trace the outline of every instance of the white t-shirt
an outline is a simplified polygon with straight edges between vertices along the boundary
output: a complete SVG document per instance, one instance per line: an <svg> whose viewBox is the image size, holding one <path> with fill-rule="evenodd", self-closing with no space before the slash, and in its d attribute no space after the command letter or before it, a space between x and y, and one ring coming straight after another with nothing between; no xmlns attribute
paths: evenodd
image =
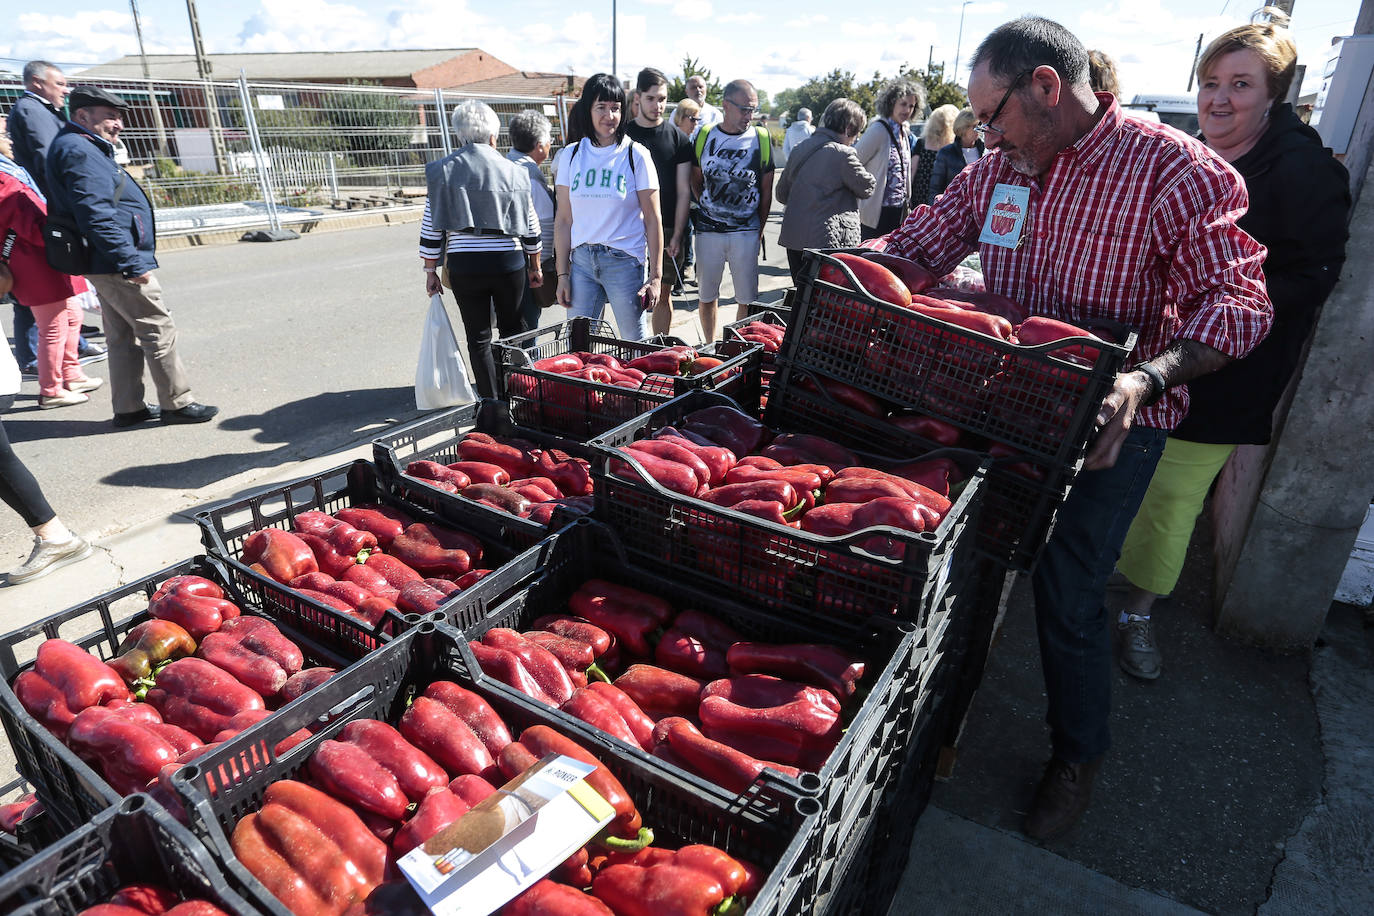
<svg viewBox="0 0 1374 916"><path fill-rule="evenodd" d="M642 262L648 259L647 235L637 191L660 188L657 173L647 149L627 136L615 147L597 147L588 139L560 150L555 160L556 186L568 188L572 213L571 248L588 243L599 243L623 250Z"/></svg>

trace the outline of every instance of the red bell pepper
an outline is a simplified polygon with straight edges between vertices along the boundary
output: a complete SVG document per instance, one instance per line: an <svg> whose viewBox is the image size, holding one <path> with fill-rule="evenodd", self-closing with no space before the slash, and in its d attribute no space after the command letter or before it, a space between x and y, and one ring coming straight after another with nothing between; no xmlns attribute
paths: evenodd
<svg viewBox="0 0 1374 916"><path fill-rule="evenodd" d="M66 742L77 754L97 767L116 791L125 796L145 790L150 782L157 778L162 767L176 762L182 753L203 746L197 737L178 727L160 722L150 722L139 713L94 706L85 709L75 717L68 732Z"/></svg>
<svg viewBox="0 0 1374 916"><path fill-rule="evenodd" d="M356 557L361 551L375 549L379 546L376 536L367 531L359 529L348 523L322 512L313 510L297 514L293 520L293 529L299 533L309 533L327 539L342 555Z"/></svg>
<svg viewBox="0 0 1374 916"><path fill-rule="evenodd" d="M40 816L45 810L33 792L25 794L15 801L0 805L0 832L12 835L17 834L19 827L31 819Z"/></svg>
<svg viewBox="0 0 1374 916"><path fill-rule="evenodd" d="M305 660L301 649L289 639L269 620L259 617L242 616L225 622L217 632L207 635L200 643L195 655L223 669L266 698L275 697L285 685L287 678L301 670Z"/></svg>
<svg viewBox="0 0 1374 916"><path fill-rule="evenodd" d="M235 714L252 709L265 709L265 703L260 694L240 682L232 675L212 663L196 657L188 657L174 661L158 672L155 684L147 693L147 701L156 708L166 722L184 728L202 741L209 742L224 729Z"/></svg>
<svg viewBox="0 0 1374 916"><path fill-rule="evenodd" d="M202 577L189 575L172 577L164 582L155 592L149 603L149 613L152 617L171 621L180 625L197 641L218 629L224 621L240 615L240 610L236 604L227 600L219 585ZM247 558L247 548L245 542L245 561L250 562Z"/></svg>
<svg viewBox="0 0 1374 916"><path fill-rule="evenodd" d="M729 671L725 655L730 646L742 639L740 634L724 622L702 612L689 609L679 614L656 646L655 659L662 667L698 678L713 679L727 676Z"/></svg>
<svg viewBox="0 0 1374 916"><path fill-rule="evenodd" d="M784 514L805 505L805 501L792 484L783 479L763 477L749 482L730 483L708 490L699 497L706 502L728 508L747 500L759 500L779 503Z"/></svg>
<svg viewBox="0 0 1374 916"><path fill-rule="evenodd" d="M816 492L822 489L823 483L822 476L802 466L792 467L780 465L775 468L767 468L757 464L740 462L728 472L725 479L726 485L741 484L773 480L789 483L808 506L814 504ZM751 460L766 461L777 464L773 459L756 456ZM827 467L825 479L829 479L833 474Z"/></svg>
<svg viewBox="0 0 1374 916"><path fill-rule="evenodd" d="M1004 318L1014 325L1018 325L1027 318L1027 310L1017 302L999 294L985 291L964 290L942 286L927 290L929 295L944 301L950 301Z"/></svg>
<svg viewBox="0 0 1374 916"><path fill-rule="evenodd" d="M472 807L445 786L431 791L418 805L415 811L402 827L394 834L391 843L392 856L398 859L454 823Z"/></svg>
<svg viewBox="0 0 1374 916"><path fill-rule="evenodd" d="M568 374L583 368L584 362L576 356L569 354L563 354L533 361L533 369L560 374Z"/></svg>
<svg viewBox="0 0 1374 916"><path fill-rule="evenodd" d="M522 518L528 517L532 508L531 500L521 493L506 486L487 483L477 483L469 486L461 491L462 497Z"/></svg>
<svg viewBox="0 0 1374 916"><path fill-rule="evenodd" d="M399 588L392 586L378 570L375 565L355 564L346 571L340 581L356 584L374 596L380 597L393 602L399 593ZM369 560L373 556L379 556L383 554L371 554Z"/></svg>
<svg viewBox="0 0 1374 916"><path fill-rule="evenodd" d="M34 666L17 677L12 687L21 705L41 724L60 739L64 738L76 715L88 707L103 705L113 700L129 700L130 692L120 675L114 669L79 646L61 639L47 639L39 646Z"/></svg>
<svg viewBox="0 0 1374 916"><path fill-rule="evenodd" d="M720 695L708 695L701 700L699 713L705 735L752 756L818 771L842 736L842 728L839 712L804 695L783 704L761 707L746 705Z"/></svg>
<svg viewBox="0 0 1374 916"><path fill-rule="evenodd" d="M258 722L271 716L272 712L266 710L252 709L237 714L228 721L225 728L215 735L212 741L207 744L207 749L229 740ZM274 747L274 753L279 757L287 753L290 749L311 739L313 735L308 729L302 728L278 742ZM188 762L191 753L184 753L178 759L178 763Z"/></svg>
<svg viewBox="0 0 1374 916"><path fill-rule="evenodd" d="M707 873L675 865L662 865L646 868L630 865L613 865L597 873L592 886L593 894L608 904L618 916L711 916L728 895L719 881Z"/></svg>
<svg viewBox="0 0 1374 916"><path fill-rule="evenodd" d="M1011 446L996 441L988 445L987 452L990 457L998 460L995 468L1038 482L1042 482L1048 478L1048 471L1044 466L1030 460L1008 461L1001 459L1029 459L1023 452Z"/></svg>
<svg viewBox="0 0 1374 916"><path fill-rule="evenodd" d="M351 565L357 565L357 558L342 554L334 545L324 538L317 535L306 533L295 534L310 550L320 571L336 579L342 577Z"/></svg>
<svg viewBox="0 0 1374 916"><path fill-rule="evenodd" d="M906 286L910 293L917 294L938 284L939 278L930 270L914 261L894 254L873 251L864 253L861 257L888 268Z"/></svg>
<svg viewBox="0 0 1374 916"><path fill-rule="evenodd" d="M626 369L634 369L649 374L660 374L672 376L681 376L687 366L695 357L695 351L690 351L690 356L680 350L667 349L638 357L625 364Z"/></svg>
<svg viewBox="0 0 1374 916"><path fill-rule="evenodd" d="M649 634L669 620L673 613L672 607L666 601L639 591L616 586L603 580L588 580L569 598L569 608L573 615L583 618L614 635L620 645L633 655L644 658L650 657Z"/></svg>
<svg viewBox="0 0 1374 916"><path fill-rule="evenodd" d="M136 682L151 677L158 666L166 662L193 654L196 650L196 642L184 628L173 621L154 618L137 625L130 630L117 648L115 657L108 663L132 689L138 690Z"/></svg>
<svg viewBox="0 0 1374 916"><path fill-rule="evenodd" d="M404 473L410 477L435 483L448 484L459 490L471 484L471 478L465 473L436 462L427 460L417 460L409 463L406 467Z"/></svg>
<svg viewBox="0 0 1374 916"><path fill-rule="evenodd" d="M912 297L911 290L887 267L856 255L845 253L835 253L830 256L848 268L859 285L859 290L881 301L901 307L910 305ZM847 289L855 289L854 283L842 269L827 262L820 269L817 279Z"/></svg>
<svg viewBox="0 0 1374 916"><path fill-rule="evenodd" d="M1023 320L1015 329L1015 341L1021 346L1037 346L1071 338L1100 339L1097 335L1069 323L1042 316L1032 316ZM1085 361L1089 365L1094 364L1100 356L1101 350L1097 347L1080 344L1050 351L1051 356Z"/></svg>
<svg viewBox="0 0 1374 916"><path fill-rule="evenodd" d="M633 800L620 782L598 759L579 744L547 726L534 724L521 733L519 741L508 746L498 759L503 773L510 780L528 768L528 763L520 765L522 754L515 749L521 749L537 761L549 753L565 755L597 767L586 779L588 786L595 790L616 811L616 817L605 827L610 836L632 838L637 836L642 825L642 820Z"/></svg>
<svg viewBox="0 0 1374 916"><path fill-rule="evenodd" d="M822 393L835 402L871 417L880 418L886 417L888 410L878 398L853 386L837 380L798 374L795 382L804 390Z"/></svg>
<svg viewBox="0 0 1374 916"><path fill-rule="evenodd" d="M479 540L470 534L423 523L417 523L410 526L392 541L391 554L421 574L461 576L479 562L482 556L482 546Z"/></svg>
<svg viewBox="0 0 1374 916"><path fill-rule="evenodd" d="M702 697L719 696L746 707L759 708L778 706L800 700L804 700L839 713L841 709L840 701L834 694L824 688L762 674L747 674L723 678L710 682L703 688Z"/></svg>
<svg viewBox="0 0 1374 916"><path fill-rule="evenodd" d="M321 743L309 760L309 768L313 781L327 793L343 803L371 812L392 821L403 821L408 805L408 797L395 773L373 757L371 746L363 743L367 736L356 736L359 740L351 741L329 739ZM447 784L445 779L438 784Z"/></svg>
<svg viewBox="0 0 1374 916"><path fill-rule="evenodd" d="M683 495L694 496L700 492L702 486L695 470L687 465L640 450L628 448L624 451L636 461L650 479L666 489ZM612 459L609 463L610 474L628 480L645 480L641 473L623 459Z"/></svg>
<svg viewBox="0 0 1374 916"><path fill-rule="evenodd" d="M485 633L481 639L484 644L508 651L515 654L546 695L555 702L551 705L559 705L572 695L573 689L566 669L552 653L513 630L505 628L492 628Z"/></svg>
<svg viewBox="0 0 1374 916"><path fill-rule="evenodd" d="M735 408L721 405L701 409L688 414L679 428L683 435L690 438L694 434L705 438L709 443L723 447L738 456L752 454L769 437L769 430L762 422Z"/></svg>
<svg viewBox="0 0 1374 916"><path fill-rule="evenodd" d="M949 499L930 489L907 479L870 468L846 468L825 489L826 504L845 503L866 503L885 497L906 498L930 507L940 517L949 510L951 503Z"/></svg>
<svg viewBox="0 0 1374 916"><path fill-rule="evenodd" d="M808 434L785 433L777 435L771 444L760 453L764 456L771 457L785 465L807 463L822 464L835 470L860 464L859 459L851 450L827 438ZM807 461L789 460L806 457Z"/></svg>
<svg viewBox="0 0 1374 916"><path fill-rule="evenodd" d="M564 495L571 496L591 495L593 487L588 466L584 460L572 458L559 458L544 450L539 457L539 473L554 481Z"/></svg>
<svg viewBox="0 0 1374 916"><path fill-rule="evenodd" d="M585 689L604 698L616 709L634 737L637 744L647 750L651 749L654 722L628 694L612 684L600 681L591 681Z"/></svg>
<svg viewBox="0 0 1374 916"><path fill-rule="evenodd" d="M751 455L740 459L738 465L772 471L780 471L787 475L810 475L796 478L797 483L808 483L814 478L819 480L820 484L809 489L817 489L835 477L835 469L826 464L804 463L786 465L773 458L760 455Z"/></svg>
<svg viewBox="0 0 1374 916"><path fill-rule="evenodd" d="M559 705L545 691L525 666L518 655L508 650L498 648L475 640L468 643L470 649L483 673L542 703L552 706Z"/></svg>
<svg viewBox="0 0 1374 916"><path fill-rule="evenodd" d="M519 492L532 502L544 502L562 498L563 494L553 480L542 476L532 476L512 480L508 488Z"/></svg>
<svg viewBox="0 0 1374 916"><path fill-rule="evenodd" d="M531 630L521 634L525 639L535 643L552 654L569 674L576 672L584 672L595 663L595 652L591 645L577 640L567 638L546 630Z"/></svg>
<svg viewBox="0 0 1374 916"><path fill-rule="evenodd" d="M937 418L911 414L895 414L888 417L889 422L900 429L927 440L936 445L947 447L958 447L963 436L963 432L958 427Z"/></svg>
<svg viewBox="0 0 1374 916"><path fill-rule="evenodd" d="M384 549L389 548L391 541L414 521L406 514L381 504L361 504L339 509L334 513L336 518L357 528L371 533L376 537L380 546Z"/></svg>
<svg viewBox="0 0 1374 916"><path fill-rule="evenodd" d="M655 756L663 757L730 791L742 793L755 783L766 768L793 778L800 777L800 769L787 765L758 759L705 736L687 719L680 717L668 717L657 722L654 733Z"/></svg>
<svg viewBox="0 0 1374 916"><path fill-rule="evenodd" d="M961 481L964 477L963 472L957 463L948 458L935 458L908 462L892 467L890 473L898 477L918 484L948 499L951 484Z"/></svg>
<svg viewBox="0 0 1374 916"><path fill-rule="evenodd" d="M623 741L633 747L642 747L638 739L616 707L607 698L596 692L591 690L589 686L578 688L561 706L562 710L602 731ZM644 747L647 752L652 748Z"/></svg>
<svg viewBox="0 0 1374 916"><path fill-rule="evenodd" d="M743 500L730 507L732 510L750 515L781 526L799 528L801 524L793 519L801 514L807 508L805 503L800 504L792 510L784 511L782 505L775 500Z"/></svg>
<svg viewBox="0 0 1374 916"><path fill-rule="evenodd" d="M949 307L947 303L941 303L924 296L917 296L910 307L915 311L929 318L1004 341L1011 341L1014 328L1008 320L998 315Z"/></svg>
<svg viewBox="0 0 1374 916"><path fill-rule="evenodd" d="M597 658L607 655L616 647L616 641L610 632L583 619L567 615L545 615L535 620L532 626L590 646Z"/></svg>
<svg viewBox="0 0 1374 916"><path fill-rule="evenodd" d="M399 732L415 747L428 754L449 773L475 775L490 779L498 778L493 755L473 729L451 709L439 701L426 696L420 696L415 698L398 723Z"/></svg>
<svg viewBox="0 0 1374 916"><path fill-rule="evenodd" d="M369 555L364 565L378 574L393 588L398 590L408 582L421 581L423 577L418 572L396 556L379 553Z"/></svg>
<svg viewBox="0 0 1374 916"><path fill-rule="evenodd" d="M624 447L628 450L644 453L685 465L693 471L697 479L699 489L709 486L711 479L711 470L702 458L692 449L665 439L652 438L633 441Z"/></svg>
<svg viewBox="0 0 1374 916"><path fill-rule="evenodd" d="M715 486L723 482L728 471L735 465L737 460L735 454L727 448L721 446L700 444L680 434L672 427L666 427L654 435L653 440L673 444L692 452L708 469L708 485Z"/></svg>
<svg viewBox="0 0 1374 916"><path fill-rule="evenodd" d="M291 702L320 685L337 673L336 668L322 667L316 667L304 668L288 678L279 695L283 704Z"/></svg>
<svg viewBox="0 0 1374 916"><path fill-rule="evenodd" d="M948 503L948 499L930 491L928 495L918 499L888 496L879 497L859 505L855 511L854 522L860 529L875 526L888 526L917 533L936 530L944 514L934 506Z"/></svg>
<svg viewBox="0 0 1374 916"><path fill-rule="evenodd" d="M301 575L318 570L318 565L310 548L299 536L281 529L269 527L253 532L245 539L241 554L241 561L249 566L258 565L264 570L266 575L278 582L285 583ZM197 627L187 626L188 631L197 637Z"/></svg>
<svg viewBox="0 0 1374 916"><path fill-rule="evenodd" d="M498 465L479 461L459 461L448 465L449 469L461 473L469 478L469 484L484 483L502 486L509 484L511 476L504 468Z"/></svg>
<svg viewBox="0 0 1374 916"><path fill-rule="evenodd" d="M238 821L231 837L231 847L238 860L293 913L338 916L354 904L363 901L383 880L387 856L387 846L373 836L356 813L328 795L302 783L284 779L268 786L262 808Z"/></svg>
<svg viewBox="0 0 1374 916"><path fill-rule="evenodd" d="M682 716L693 717L697 714L703 682L696 678L651 665L637 664L630 666L613 684L627 695L651 718L657 720L671 716Z"/></svg>
<svg viewBox="0 0 1374 916"><path fill-rule="evenodd" d="M423 696L437 701L453 711L482 741L494 759L512 740L511 733L499 715L481 696L450 681L437 681L430 684L424 692Z"/></svg>
<svg viewBox="0 0 1374 916"><path fill-rule="evenodd" d="M774 644L751 642L739 642L730 648L727 657L731 670L739 674L769 674L823 687L831 692L843 702L853 697L865 670L865 661L835 646L816 644Z"/></svg>
<svg viewBox="0 0 1374 916"><path fill-rule="evenodd" d="M495 466L503 469L511 480L539 475L540 466L536 451L522 443L518 444L509 440L496 438L488 434L474 431L466 434L456 447L459 460Z"/></svg>
<svg viewBox="0 0 1374 916"><path fill-rule="evenodd" d="M537 882L503 907L500 912L501 916L617 916L614 912L598 899L575 888L544 878Z"/></svg>
<svg viewBox="0 0 1374 916"><path fill-rule="evenodd" d="M109 898L108 904L132 908L150 916L157 916L176 906L181 900L180 896L170 889L152 884L132 884L120 888Z"/></svg>

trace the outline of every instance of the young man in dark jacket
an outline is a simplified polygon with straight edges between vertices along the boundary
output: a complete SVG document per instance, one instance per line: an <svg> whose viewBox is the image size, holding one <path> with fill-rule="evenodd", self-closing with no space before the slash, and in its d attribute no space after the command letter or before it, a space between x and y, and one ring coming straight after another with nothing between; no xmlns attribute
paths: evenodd
<svg viewBox="0 0 1374 916"><path fill-rule="evenodd" d="M195 401L176 349L177 330L162 302L161 287L152 271L157 267L154 214L150 200L132 177L113 160L113 144L123 128L122 115L128 106L120 97L99 88L77 88L70 93L71 120L50 144L47 165L50 216L73 218L89 250L90 264L87 276L102 300L109 351L110 385L116 427L133 426L159 417L163 423L198 423L210 420L219 410ZM158 406L144 403L143 367L145 360L158 394Z"/></svg>

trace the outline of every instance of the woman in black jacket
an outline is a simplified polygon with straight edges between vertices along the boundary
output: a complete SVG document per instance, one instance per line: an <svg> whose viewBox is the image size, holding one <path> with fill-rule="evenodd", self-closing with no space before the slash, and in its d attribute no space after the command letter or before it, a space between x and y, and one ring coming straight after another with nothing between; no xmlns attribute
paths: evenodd
<svg viewBox="0 0 1374 916"><path fill-rule="evenodd" d="M1149 621L1155 596L1171 593L1178 577L1195 522L1212 482L1238 444L1267 444L1271 439L1274 410L1300 362L1305 343L1343 265L1350 197L1347 171L1284 101L1296 69L1296 49L1285 27L1287 17L1277 12L1269 22L1238 27L1215 39L1200 59L1198 109L1204 141L1243 175L1250 197L1250 208L1237 224L1269 249L1263 268L1275 315L1271 332L1251 353L1216 372L1189 382L1190 408L1186 419L1173 431L1146 496L1126 540L1114 584L1129 591L1121 621L1121 667L1138 678L1155 679L1161 662Z"/></svg>
<svg viewBox="0 0 1374 916"><path fill-rule="evenodd" d="M985 151L983 141L978 138L975 128L977 120L970 108L960 110L954 121L954 141L941 148L936 156L930 181L928 202L933 203L934 199L942 194L955 177L968 165L982 157Z"/></svg>

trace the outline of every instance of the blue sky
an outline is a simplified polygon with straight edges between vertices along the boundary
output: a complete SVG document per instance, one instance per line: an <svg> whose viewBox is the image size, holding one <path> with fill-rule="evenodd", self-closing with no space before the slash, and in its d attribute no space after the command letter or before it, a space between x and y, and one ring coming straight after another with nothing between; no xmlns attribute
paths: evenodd
<svg viewBox="0 0 1374 916"><path fill-rule="evenodd" d="M852 19L837 13L834 0L690 0L618 0L617 70L624 76L648 65L674 74L688 53L724 80L744 76L769 93L793 86L838 66L867 77L875 70L892 73L904 62L923 67L930 58L953 67L958 51L963 84L970 52L987 32L1003 21L1028 12L1052 17L1119 60L1126 97L1143 92L1184 93L1199 32L1207 39L1247 19L1260 0L1045 0L1032 6L992 0L937 0L930 4L890 5L882 20L870 18L881 4L857 4L866 16ZM535 0L248 0L242 3L200 0L197 13L208 52L376 49L479 46L517 68L587 74L611 68L611 0L573 3ZM138 51L128 3L117 0L62 0L51 9L25 3L29 11L9 16L0 43L0 65L17 70L24 60L40 56L64 64L69 71ZM1293 30L1309 74L1319 73L1332 36L1349 33L1360 5L1356 0L1296 0ZM192 45L184 0L139 0L148 52L189 53ZM1305 88L1315 90L1317 78L1310 75Z"/></svg>

